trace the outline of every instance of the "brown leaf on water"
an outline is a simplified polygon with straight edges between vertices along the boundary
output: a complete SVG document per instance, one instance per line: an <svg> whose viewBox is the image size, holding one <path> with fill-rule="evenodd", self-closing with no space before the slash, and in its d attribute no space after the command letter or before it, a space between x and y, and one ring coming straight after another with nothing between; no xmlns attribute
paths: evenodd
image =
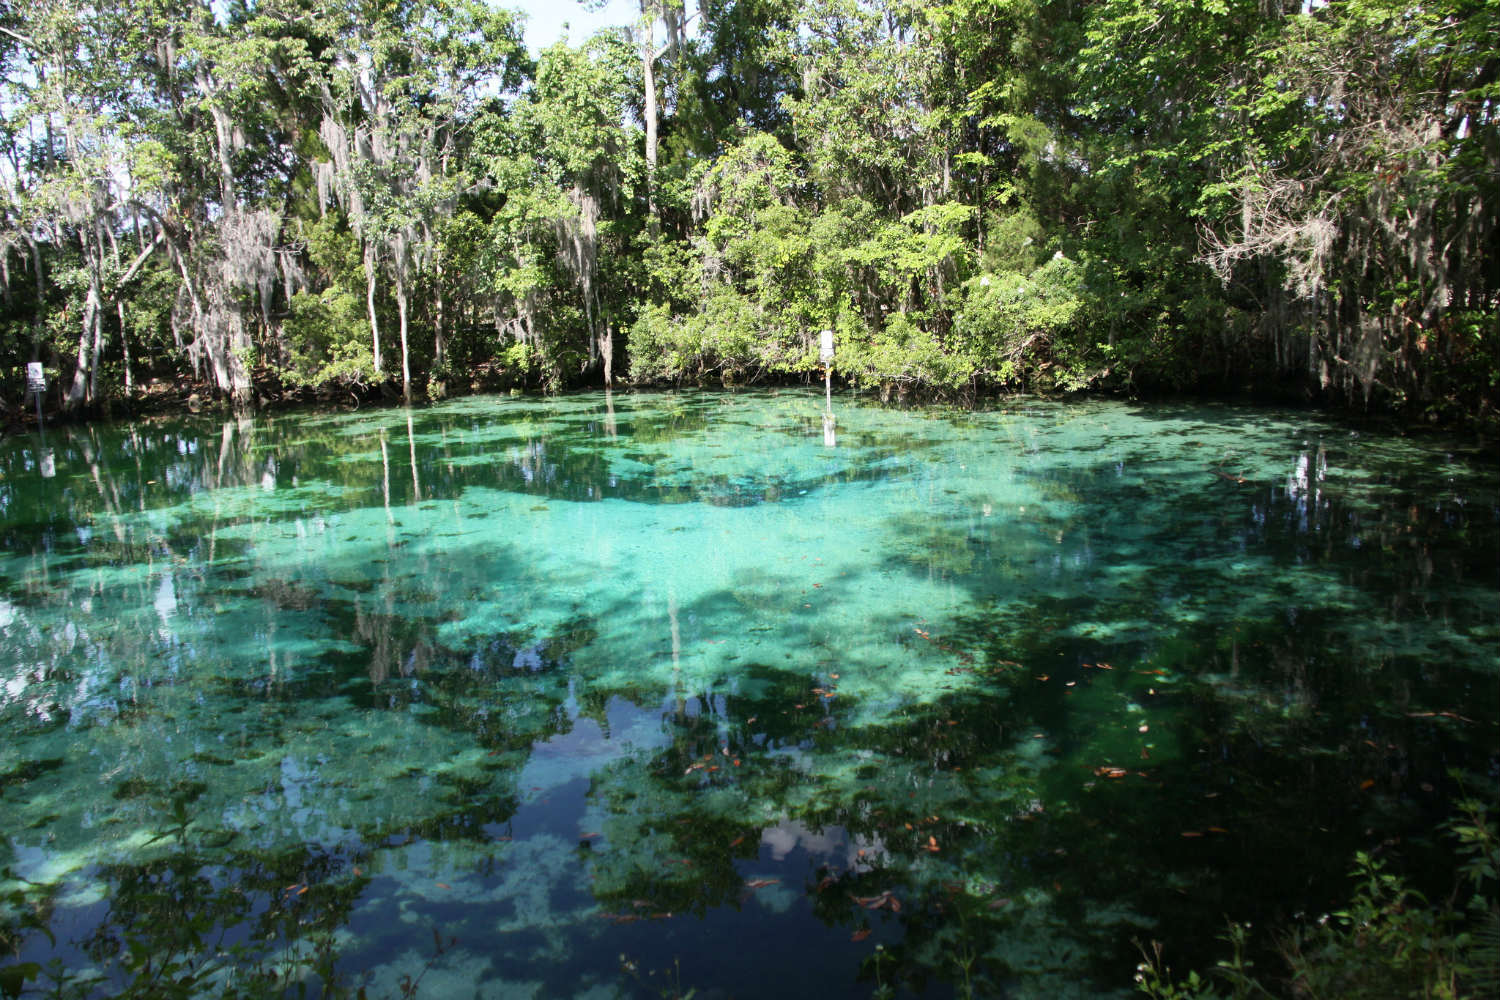
<svg viewBox="0 0 1500 1000"><path fill-rule="evenodd" d="M1207 828L1208 832L1219 834L1227 834L1229 830L1218 826L1211 826Z"/></svg>
<svg viewBox="0 0 1500 1000"><path fill-rule="evenodd" d="M1362 781L1359 786L1360 790L1367 790L1373 787L1376 782L1372 779L1367 779Z"/></svg>
<svg viewBox="0 0 1500 1000"><path fill-rule="evenodd" d="M871 928L862 928L851 933L851 942L857 942L862 941L869 937L872 933Z"/></svg>
<svg viewBox="0 0 1500 1000"><path fill-rule="evenodd" d="M445 883L439 882L434 883L438 888L446 890L451 889L451 886Z"/></svg>
<svg viewBox="0 0 1500 1000"><path fill-rule="evenodd" d="M1185 838L1200 838L1205 835L1200 831L1182 831L1181 836Z"/></svg>
<svg viewBox="0 0 1500 1000"><path fill-rule="evenodd" d="M731 848L739 846L746 838L744 834L732 840L729 845Z"/></svg>

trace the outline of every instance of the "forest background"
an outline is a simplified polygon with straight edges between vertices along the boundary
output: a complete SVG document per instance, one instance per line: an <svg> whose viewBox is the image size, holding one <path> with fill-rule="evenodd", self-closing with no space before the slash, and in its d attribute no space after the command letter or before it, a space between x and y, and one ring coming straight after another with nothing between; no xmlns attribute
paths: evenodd
<svg viewBox="0 0 1500 1000"><path fill-rule="evenodd" d="M836 379L882 395L969 398L991 391L1258 392L1446 423L1495 423L1500 402L1500 139L1496 127L1500 8L1493 0L1154 0L641 0L635 25L529 53L518 16L476 0L114 0L10 0L1 5L0 419L15 423L27 412L24 363L39 359L53 382L47 405L84 414L184 396L183 383L240 406L284 398L434 397L482 389L660 383L741 384L814 378L819 330L837 331Z"/></svg>

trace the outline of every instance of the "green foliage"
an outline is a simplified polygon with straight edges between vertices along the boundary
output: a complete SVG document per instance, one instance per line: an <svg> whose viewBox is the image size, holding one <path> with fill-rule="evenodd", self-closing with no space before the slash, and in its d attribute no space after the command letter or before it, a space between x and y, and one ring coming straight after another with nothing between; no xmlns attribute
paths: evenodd
<svg viewBox="0 0 1500 1000"><path fill-rule="evenodd" d="M1226 939L1233 957L1219 963L1211 979L1192 971L1186 980L1175 981L1164 962L1162 945L1154 943L1136 972L1139 991L1158 1000L1214 1000L1225 995L1236 998L1289 996L1346 1000L1387 1000L1394 997L1464 999L1491 996L1500 982L1500 838L1483 804L1473 799L1459 803L1460 817L1448 825L1455 840L1455 875L1472 893L1464 903L1429 900L1379 858L1359 851L1350 875L1355 885L1348 905L1310 924L1294 926L1278 939L1277 948L1287 968L1285 980L1255 974L1245 957L1249 939L1249 925L1231 924ZM1223 994L1216 983L1223 983L1230 991Z"/></svg>
<svg viewBox="0 0 1500 1000"><path fill-rule="evenodd" d="M331 383L347 386L368 385L377 380L370 344L369 325L361 302L347 290L331 288L317 295L305 291L294 294L289 303L289 315L284 319L282 329L286 344L287 362L280 370L289 384L316 387Z"/></svg>
<svg viewBox="0 0 1500 1000"><path fill-rule="evenodd" d="M1060 253L1029 273L1016 271L982 274L965 284L963 301L955 317L955 330L976 355L991 360L990 374L1002 383L1024 387L1041 379L1053 379L1068 389L1086 388L1092 379L1085 367L1088 350L1069 349L1084 335L1079 325L1086 305L1083 268Z"/></svg>
<svg viewBox="0 0 1500 1000"><path fill-rule="evenodd" d="M1364 406L1382 402L1429 421L1500 420L1500 343L1491 221L1500 192L1492 39L1500 28L1495 6L1450 0L1416 9L1388 0L1300 7L1243 1L1065 4L1025 0L766 0L644 5L637 23L528 56L514 15L473 0L426 0L378 8L286 0L178 9L147 0L104 11L56 0L17 8L5 51L5 297L0 352L9 367L42 354L76 406L110 394L126 367L211 380L219 393L249 399L248 358L271 358L296 385L364 378L350 303L361 305L376 382L399 369L408 386L493 362L513 343L529 343L528 376L553 389L602 379L606 357L636 380L812 378L816 330L835 326L849 351L835 372L899 391L1278 388Z"/></svg>

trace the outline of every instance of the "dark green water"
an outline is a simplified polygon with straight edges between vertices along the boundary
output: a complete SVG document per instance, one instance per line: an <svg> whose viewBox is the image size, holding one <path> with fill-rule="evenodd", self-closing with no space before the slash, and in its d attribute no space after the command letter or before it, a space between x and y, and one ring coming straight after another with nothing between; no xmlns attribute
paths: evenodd
<svg viewBox="0 0 1500 1000"><path fill-rule="evenodd" d="M1500 500L1495 466L1438 443L1385 438L1303 413L1214 407L1023 403L992 412L893 411L844 401L827 441L819 397L796 393L475 398L427 409L56 430L47 437L56 476L43 477L36 437L0 440L0 865L6 869L1 965L32 960L108 995L132 983L202 974L201 995L327 984L396 996L409 976L423 997L652 997L676 983L702 997L869 997L882 982L922 997L1127 995L1140 941L1163 940L1175 965L1211 964L1226 917L1272 924L1343 899L1353 851L1381 846L1420 866L1457 791L1449 770L1500 773Z"/></svg>

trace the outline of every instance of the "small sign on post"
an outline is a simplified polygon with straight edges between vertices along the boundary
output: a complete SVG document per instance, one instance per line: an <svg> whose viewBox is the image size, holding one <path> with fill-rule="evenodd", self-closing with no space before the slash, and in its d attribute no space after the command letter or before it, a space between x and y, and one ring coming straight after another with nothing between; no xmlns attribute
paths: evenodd
<svg viewBox="0 0 1500 1000"><path fill-rule="evenodd" d="M820 335L820 359L825 365L832 361L834 354L834 332L830 329L824 329Z"/></svg>
<svg viewBox="0 0 1500 1000"><path fill-rule="evenodd" d="M46 381L44 368L42 363L37 361L27 363L27 388L34 396L36 403L39 432L42 428L42 398L46 388Z"/></svg>

